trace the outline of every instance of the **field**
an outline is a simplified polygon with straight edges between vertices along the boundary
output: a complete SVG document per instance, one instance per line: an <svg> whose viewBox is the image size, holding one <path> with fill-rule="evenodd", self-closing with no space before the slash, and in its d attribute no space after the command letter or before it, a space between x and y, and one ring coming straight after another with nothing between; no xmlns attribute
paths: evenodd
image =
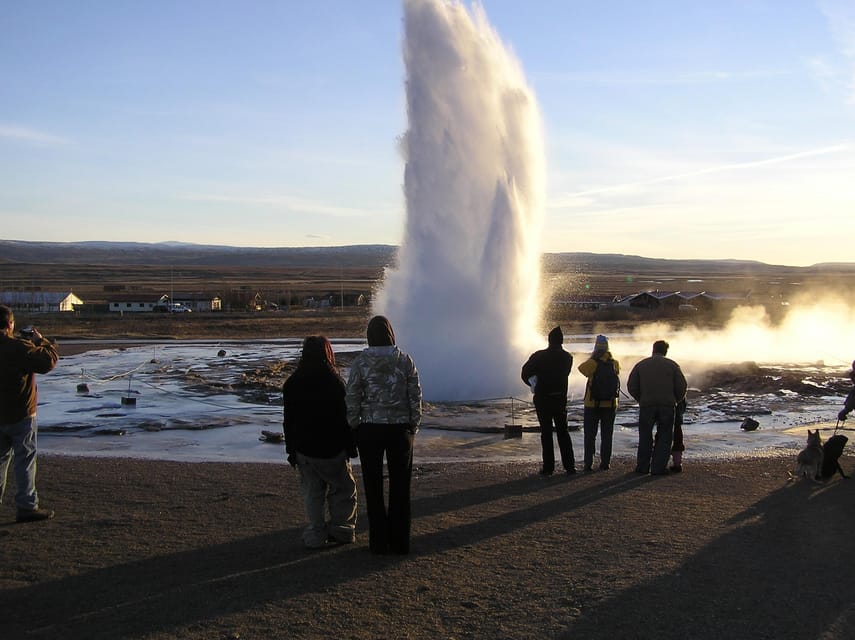
<svg viewBox="0 0 855 640"><path fill-rule="evenodd" d="M351 306L359 294L369 301L381 282L385 266L394 259L392 248L321 249L307 254L299 250L248 250L241 252L156 253L107 254L71 252L65 264L56 250L36 252L31 246L25 262L14 260L15 252L7 250L6 262L0 261L0 290L72 292L85 301L87 310L79 313L16 314L18 326L33 323L47 335L61 338L207 338L296 337L319 332L332 337L360 336L371 313L370 306ZM675 261L592 254L549 254L543 258L543 330L560 323L568 333L590 333L606 323L612 331L662 319L678 325L689 323L710 327L721 326L728 317L729 309L691 316L619 310L589 311L551 304L554 300L588 296L605 298L651 290L750 294L751 304L762 304L774 319L793 304L806 304L830 291L850 298L855 290L855 265L822 265L806 268L788 267L731 261ZM169 314L96 312L115 292L168 294L180 292L219 295L228 311L217 313ZM246 312L246 301L255 295L280 305L280 311ZM333 308L307 309L303 302L309 297L333 299Z"/></svg>

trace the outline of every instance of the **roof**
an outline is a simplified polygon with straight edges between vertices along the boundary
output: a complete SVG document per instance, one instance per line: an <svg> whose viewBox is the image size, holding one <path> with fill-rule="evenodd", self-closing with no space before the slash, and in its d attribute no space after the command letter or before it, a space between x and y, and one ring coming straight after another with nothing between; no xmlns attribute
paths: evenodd
<svg viewBox="0 0 855 640"><path fill-rule="evenodd" d="M38 304L57 305L66 300L71 296L78 300L81 300L71 292L53 292L31 291L5 291L0 293L0 302L10 305L33 304Z"/></svg>

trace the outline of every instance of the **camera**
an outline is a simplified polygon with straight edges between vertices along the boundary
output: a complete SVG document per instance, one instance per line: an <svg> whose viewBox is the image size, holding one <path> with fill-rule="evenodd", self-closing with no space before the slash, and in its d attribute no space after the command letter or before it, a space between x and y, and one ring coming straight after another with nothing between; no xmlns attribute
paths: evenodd
<svg viewBox="0 0 855 640"><path fill-rule="evenodd" d="M27 326L20 331L20 336L25 339L31 340L34 336L34 330L33 326Z"/></svg>

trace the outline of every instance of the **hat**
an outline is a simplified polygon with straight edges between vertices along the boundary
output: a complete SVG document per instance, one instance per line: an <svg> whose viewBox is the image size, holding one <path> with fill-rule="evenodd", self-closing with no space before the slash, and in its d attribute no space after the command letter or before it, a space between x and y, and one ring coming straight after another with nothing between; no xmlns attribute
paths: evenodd
<svg viewBox="0 0 855 640"><path fill-rule="evenodd" d="M561 345L563 342L563 333L560 326L556 326L549 332L548 336L548 340L549 344L556 344Z"/></svg>
<svg viewBox="0 0 855 640"><path fill-rule="evenodd" d="M595 342L595 349L600 349L606 352L609 348L608 338L603 335L597 335Z"/></svg>

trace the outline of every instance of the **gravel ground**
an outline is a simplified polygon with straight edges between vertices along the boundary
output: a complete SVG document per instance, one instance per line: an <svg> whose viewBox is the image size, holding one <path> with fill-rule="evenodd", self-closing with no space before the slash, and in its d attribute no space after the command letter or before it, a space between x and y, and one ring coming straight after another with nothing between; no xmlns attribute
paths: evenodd
<svg viewBox="0 0 855 640"><path fill-rule="evenodd" d="M461 463L418 466L413 483L413 536L410 556L374 556L367 549L367 520L361 503L356 544L309 552L301 546L303 514L295 472L284 464L186 463L42 456L38 484L43 505L58 512L54 521L17 525L9 502L0 508L0 636L4 638L573 638L822 639L855 637L855 579L852 574L855 482L837 477L825 483L787 482L790 458L691 463L682 474L656 478L638 476L629 460L616 460L610 471L542 478L531 463ZM844 457L842 467L851 473L855 460Z"/></svg>

